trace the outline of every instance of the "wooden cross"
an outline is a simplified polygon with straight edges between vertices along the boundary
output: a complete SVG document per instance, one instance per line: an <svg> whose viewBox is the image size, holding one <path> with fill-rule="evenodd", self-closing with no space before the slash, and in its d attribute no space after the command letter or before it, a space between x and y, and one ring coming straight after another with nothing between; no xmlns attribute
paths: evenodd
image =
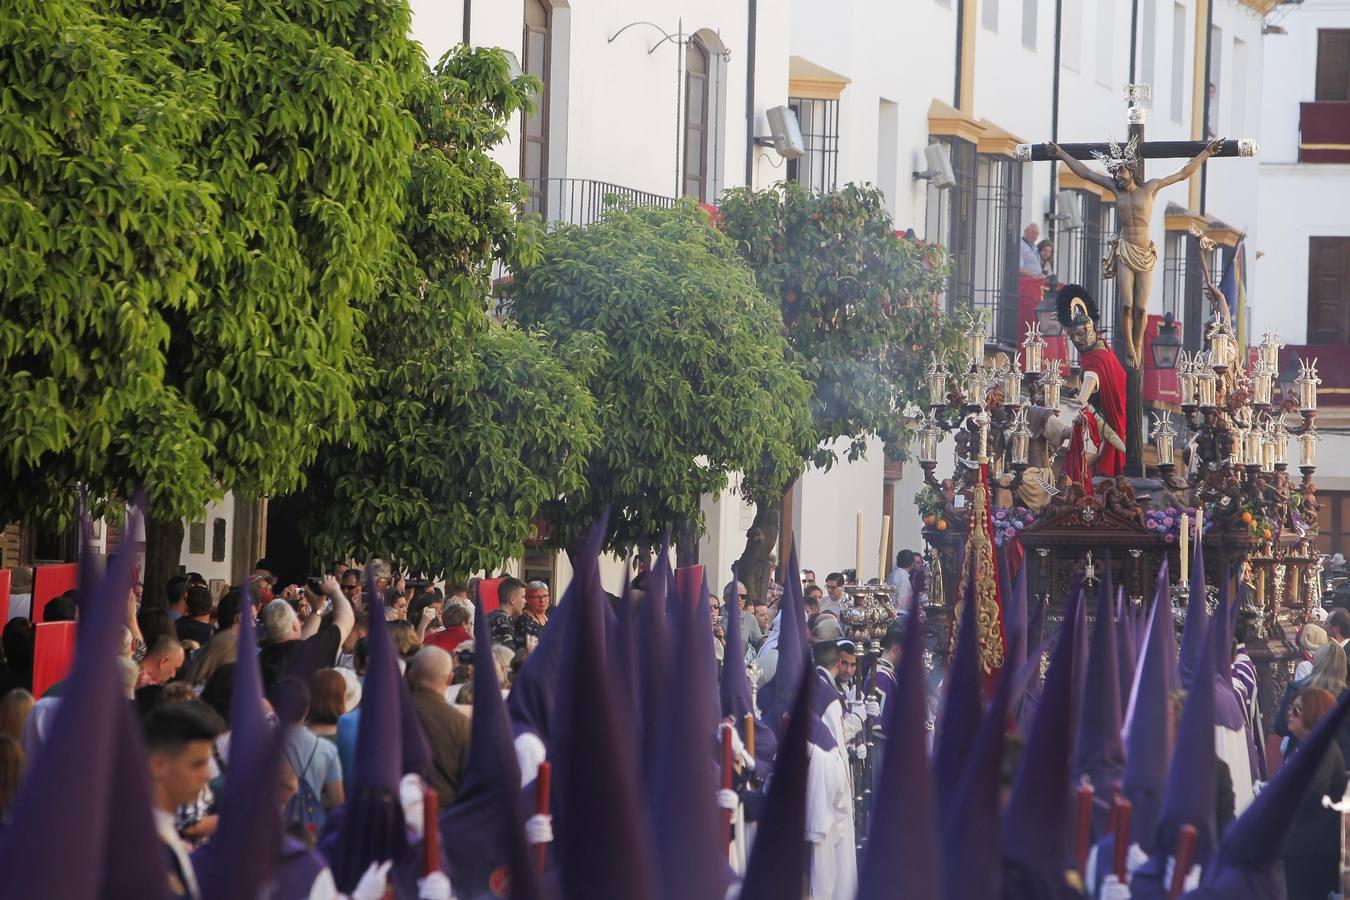
<svg viewBox="0 0 1350 900"><path fill-rule="evenodd" d="M1126 147L1133 151L1132 165L1119 167L1133 171L1135 185L1145 186L1144 160L1186 158L1192 161L1179 172L1162 180L1162 186L1185 177L1205 163L1204 154L1214 158L1252 157L1258 152L1257 142L1249 139L1226 140L1215 146L1210 142L1182 141L1145 142L1144 135L1147 111L1140 103L1150 98L1151 90L1147 84L1127 84L1124 89L1124 99L1128 102ZM1143 359L1139 359L1147 313L1153 270L1141 265L1126 274L1131 285L1142 279L1141 289L1119 300L1115 334L1134 338L1134 345L1122 360L1127 377L1126 475L1143 477L1142 450L1143 433L1142 376ZM1060 143L1057 150L1072 160L1079 161L1119 158L1122 147L1113 143ZM1020 161L1049 161L1061 159L1052 143L1018 145L1013 157ZM1082 174L1121 196L1121 188L1113 186L1111 180L1077 167ZM1148 229L1139 224L1141 208L1137 201L1132 208L1137 230L1142 233ZM1146 252L1156 253L1156 249L1143 248L1135 241L1132 246ZM1152 213L1152 199L1148 199L1147 212ZM1116 354L1121 355L1120 342L1116 343ZM1122 204L1121 212L1131 207ZM1127 323L1124 316L1133 316Z"/></svg>

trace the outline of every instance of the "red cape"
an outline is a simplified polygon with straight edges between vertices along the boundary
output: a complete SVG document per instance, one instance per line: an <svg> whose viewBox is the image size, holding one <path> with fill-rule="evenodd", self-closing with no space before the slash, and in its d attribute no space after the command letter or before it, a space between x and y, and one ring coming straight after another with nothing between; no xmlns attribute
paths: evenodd
<svg viewBox="0 0 1350 900"><path fill-rule="evenodd" d="M1091 372L1096 375L1098 386L1091 405L1122 441L1126 439L1125 415L1126 401L1126 378L1124 370L1114 353L1103 343L1099 342L1094 348L1080 354L1079 363L1084 372ZM1081 416L1075 423L1066 468L1072 480L1081 481L1086 492L1092 493L1091 479L1082 472L1080 432L1086 427L1093 442L1102 448L1090 474L1114 477L1124 473L1125 454L1104 439L1092 421Z"/></svg>

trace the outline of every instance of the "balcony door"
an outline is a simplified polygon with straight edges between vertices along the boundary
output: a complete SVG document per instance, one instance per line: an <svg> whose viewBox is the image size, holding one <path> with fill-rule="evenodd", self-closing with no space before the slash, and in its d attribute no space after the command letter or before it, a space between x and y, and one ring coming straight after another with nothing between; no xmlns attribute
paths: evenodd
<svg viewBox="0 0 1350 900"><path fill-rule="evenodd" d="M546 0L524 0L523 58L522 65L524 73L538 78L542 84L541 92L533 99L535 108L523 117L521 143L521 176L529 186L530 192L527 210L531 212L543 212L547 210L549 83L550 50L552 39L552 10Z"/></svg>
<svg viewBox="0 0 1350 900"><path fill-rule="evenodd" d="M686 44L686 54L683 183L684 194L702 202L707 201L708 180L709 82L710 57L708 50L699 38L693 37Z"/></svg>
<svg viewBox="0 0 1350 900"><path fill-rule="evenodd" d="M1307 341L1311 344L1350 344L1350 237L1311 237L1310 241L1309 258Z"/></svg>

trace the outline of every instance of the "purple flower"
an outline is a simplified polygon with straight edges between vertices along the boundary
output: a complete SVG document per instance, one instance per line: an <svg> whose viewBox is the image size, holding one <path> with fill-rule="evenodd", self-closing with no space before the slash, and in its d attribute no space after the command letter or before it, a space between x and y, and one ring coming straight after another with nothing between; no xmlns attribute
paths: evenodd
<svg viewBox="0 0 1350 900"><path fill-rule="evenodd" d="M1019 530L1023 529L1025 527L1025 523L1020 520L1013 522L1014 527Z"/></svg>
<svg viewBox="0 0 1350 900"><path fill-rule="evenodd" d="M997 509L995 513L995 520L1002 520L1006 519L1007 515L1006 510L1002 509Z"/></svg>
<svg viewBox="0 0 1350 900"><path fill-rule="evenodd" d="M1174 543L1175 537L1172 533L1168 533L1163 536L1164 541L1168 543Z"/></svg>
<svg viewBox="0 0 1350 900"><path fill-rule="evenodd" d="M1178 515L1179 510L1174 507L1169 507L1166 511L1168 515L1174 517Z"/></svg>
<svg viewBox="0 0 1350 900"><path fill-rule="evenodd" d="M1162 524L1170 529L1174 524L1174 519L1170 516L1169 516L1162 519Z"/></svg>
<svg viewBox="0 0 1350 900"><path fill-rule="evenodd" d="M1010 538L1015 537L1018 531L1013 527L1008 527L1004 529L1004 533L1005 537Z"/></svg>

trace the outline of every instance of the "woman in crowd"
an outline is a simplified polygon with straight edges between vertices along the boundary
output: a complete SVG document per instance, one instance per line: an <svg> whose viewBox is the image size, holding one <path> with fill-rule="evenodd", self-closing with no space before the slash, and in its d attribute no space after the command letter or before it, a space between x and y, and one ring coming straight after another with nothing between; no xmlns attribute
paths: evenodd
<svg viewBox="0 0 1350 900"><path fill-rule="evenodd" d="M1344 794L1346 783L1344 757L1335 741L1329 745L1313 779L1302 798L1282 849L1287 893L1288 898L1321 898L1338 891L1341 827L1340 814L1322 806L1322 796L1339 798ZM1308 688L1298 692L1290 704L1285 720L1290 736L1300 744L1305 741L1321 719L1336 705L1336 695L1320 688ZM1339 649L1333 641L1327 645Z"/></svg>
<svg viewBox="0 0 1350 900"><path fill-rule="evenodd" d="M344 714L346 705L347 684L342 675L332 668L317 671L311 679L311 702L307 724L310 731L317 736L336 744L337 722L340 716Z"/></svg>

